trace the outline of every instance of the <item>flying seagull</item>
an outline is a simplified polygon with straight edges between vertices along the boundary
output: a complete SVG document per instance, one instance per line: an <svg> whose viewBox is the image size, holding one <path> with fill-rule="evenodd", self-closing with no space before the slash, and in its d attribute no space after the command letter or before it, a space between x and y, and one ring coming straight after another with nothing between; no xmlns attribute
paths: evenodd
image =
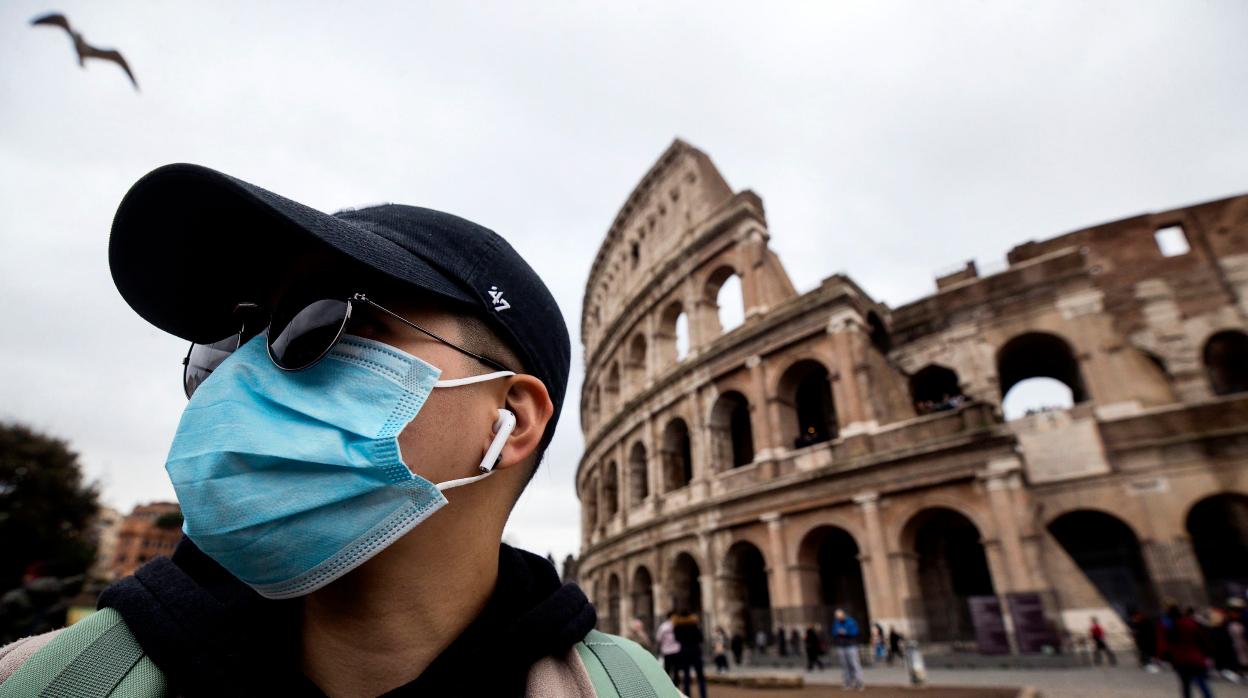
<svg viewBox="0 0 1248 698"><path fill-rule="evenodd" d="M74 44L80 66L84 66L86 58L95 58L114 62L120 66L129 78L137 91L139 89L135 78L128 65L118 50L96 48L86 43L81 34L73 30L65 16L57 12L39 17L31 21L32 25L56 26L64 29L70 36Z"/></svg>

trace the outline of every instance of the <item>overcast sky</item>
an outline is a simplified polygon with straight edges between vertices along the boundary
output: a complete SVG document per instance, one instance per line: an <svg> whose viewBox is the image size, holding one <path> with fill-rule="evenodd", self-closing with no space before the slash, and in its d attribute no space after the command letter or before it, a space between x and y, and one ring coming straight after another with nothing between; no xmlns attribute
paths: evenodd
<svg viewBox="0 0 1248 698"><path fill-rule="evenodd" d="M1130 215L1248 192L1248 2L1116 2L702 3L392 3L60 2L0 3L0 293L6 313L0 328L0 418L20 420L69 440L113 507L173 496L162 463L183 404L179 371L185 343L151 328L130 311L112 286L105 253L112 213L130 183L158 165L184 160L215 167L325 211L386 200L440 208L488 225L510 240L551 285L573 334L575 366L562 424L549 457L512 519L510 540L561 556L579 546L579 515L571 481L579 455L580 299L591 261L614 215L640 177L676 135L709 153L734 189L754 189L765 199L773 245L800 291L841 270L891 305L931 292L934 276L972 258L995 263L1015 244ZM91 63L80 70L64 32L27 23L49 9L63 10L90 43L122 50L143 88L137 95L115 64Z"/></svg>

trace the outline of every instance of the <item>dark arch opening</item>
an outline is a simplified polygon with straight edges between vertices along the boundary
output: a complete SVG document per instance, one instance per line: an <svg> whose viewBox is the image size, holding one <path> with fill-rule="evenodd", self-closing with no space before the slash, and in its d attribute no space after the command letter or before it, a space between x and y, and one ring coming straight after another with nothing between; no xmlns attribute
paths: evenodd
<svg viewBox="0 0 1248 698"><path fill-rule="evenodd" d="M1248 591L1248 496L1226 493L1205 498L1192 507L1187 517L1186 526L1203 575L1209 600L1216 605L1224 603L1230 597L1244 598Z"/></svg>
<svg viewBox="0 0 1248 698"><path fill-rule="evenodd" d="M607 589L607 602L606 617L604 621L604 631L615 635L620 632L621 590L621 584L618 575L612 573L609 578Z"/></svg>
<svg viewBox="0 0 1248 698"><path fill-rule="evenodd" d="M913 540L914 551L917 556L918 598L907 601L908 614L926 619L927 640L937 642L968 642L974 639L974 628L971 620L969 600L974 597L995 595L994 587L978 529L967 517L951 509L940 507L921 511L907 525L908 538Z"/></svg>
<svg viewBox="0 0 1248 698"><path fill-rule="evenodd" d="M710 426L715 452L715 467L719 469L739 467L753 462L755 453L749 402L741 392L729 391L719 396L711 412Z"/></svg>
<svg viewBox="0 0 1248 698"><path fill-rule="evenodd" d="M647 637L653 637L655 632L655 613L652 576L646 567L640 566L635 570L632 580L631 594L633 611L634 616L641 621Z"/></svg>
<svg viewBox="0 0 1248 698"><path fill-rule="evenodd" d="M921 415L958 408L965 401L957 374L953 370L939 364L930 364L912 375L909 380L911 394L915 405L916 412Z"/></svg>
<svg viewBox="0 0 1248 698"><path fill-rule="evenodd" d="M746 638L752 638L758 630L771 630L771 607L766 562L760 550L749 542L736 542L729 548L725 562L726 577L724 586L725 602L730 626L729 633L742 632Z"/></svg>
<svg viewBox="0 0 1248 698"><path fill-rule="evenodd" d="M884 323L875 311L870 311L867 316L867 321L871 343L881 354L887 354L891 349L891 337Z"/></svg>
<svg viewBox="0 0 1248 698"><path fill-rule="evenodd" d="M999 351L997 356L998 376L1003 398L1014 385L1028 378L1047 377L1060 381L1071 389L1074 402L1084 402L1087 397L1077 360L1067 342L1058 336L1046 333L1032 332L1013 338Z"/></svg>
<svg viewBox="0 0 1248 698"><path fill-rule="evenodd" d="M630 498L632 505L636 506L649 496L647 453L644 445L640 441L634 443L631 450L629 460L629 476Z"/></svg>
<svg viewBox="0 0 1248 698"><path fill-rule="evenodd" d="M700 569L693 557L687 553L680 553L674 560L671 572L671 584L669 589L670 599L670 610L679 611L685 610L691 613L701 613L702 609L700 578Z"/></svg>
<svg viewBox="0 0 1248 698"><path fill-rule="evenodd" d="M819 606L806 614L829 626L833 619L834 612L838 607L855 619L864 631L870 624L859 548L851 535L843 529L835 526L820 526L806 534L799 547L799 564L802 569L804 596L818 600Z"/></svg>
<svg viewBox="0 0 1248 698"><path fill-rule="evenodd" d="M828 371L822 364L813 360L804 360L796 363L786 371L780 382L781 402L786 404L784 415L793 439L794 447L799 448L831 440L837 436L837 420Z"/></svg>
<svg viewBox="0 0 1248 698"><path fill-rule="evenodd" d="M618 466L613 460L607 466L605 471L603 485L603 512L606 519L612 518L618 513L619 503Z"/></svg>
<svg viewBox="0 0 1248 698"><path fill-rule="evenodd" d="M598 498L597 496L598 484L597 476L590 478L587 482L583 498L585 509L585 514L587 525L591 530L597 526L598 520Z"/></svg>
<svg viewBox="0 0 1248 698"><path fill-rule="evenodd" d="M691 482L693 475L690 433L687 426L682 418L673 418L665 428L663 438L662 454L665 485L667 492L687 486Z"/></svg>
<svg viewBox="0 0 1248 698"><path fill-rule="evenodd" d="M1203 357L1213 393L1219 396L1248 391L1248 334L1234 329L1215 334L1206 342L1203 353Z"/></svg>
<svg viewBox="0 0 1248 698"><path fill-rule="evenodd" d="M1149 613L1157 610L1157 597L1145 567L1138 539L1128 525L1116 517L1099 511L1081 510L1062 514L1046 527L1088 579L1119 616L1125 621L1137 610Z"/></svg>

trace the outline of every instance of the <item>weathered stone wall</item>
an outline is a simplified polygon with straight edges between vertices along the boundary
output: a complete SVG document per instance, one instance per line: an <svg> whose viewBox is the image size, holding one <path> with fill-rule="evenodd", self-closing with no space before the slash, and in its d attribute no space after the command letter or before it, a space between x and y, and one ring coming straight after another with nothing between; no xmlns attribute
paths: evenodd
<svg viewBox="0 0 1248 698"><path fill-rule="evenodd" d="M1194 505L1217 495L1248 506L1248 392L1217 395L1207 363L1211 336L1248 328L1248 196L1136 217L1014 247L1006 271L981 278L973 265L940 279L935 294L894 309L873 300L849 278L837 274L799 296L771 249L761 200L751 192L733 193L706 155L677 140L637 186L612 226L587 282L582 329L586 375L581 398L586 447L575 481L584 512L579 576L607 625L635 615L648 619L676 605L697 605L708 623L739 631L766 626L802 627L825 619L829 605L845 605L874 622L938 641L965 639L965 598L1035 592L1056 630L1080 637L1094 615L1122 642L1124 599L1153 608L1166 599L1195 604L1209 600L1188 517ZM1020 379L1052 376L1070 385L1078 405L1007 422L1000 411L1004 392ZM1126 561L1104 570L1059 535L1072 524L1095 540L1117 535ZM726 334L719 324L716 292L731 274L740 277L746 321ZM1153 232L1178 225L1191 249L1175 257L1162 254ZM689 322L689 354L676 356L675 321L682 312ZM918 387L931 374L947 377L936 388ZM920 399L924 389L936 395L935 406Z"/></svg>

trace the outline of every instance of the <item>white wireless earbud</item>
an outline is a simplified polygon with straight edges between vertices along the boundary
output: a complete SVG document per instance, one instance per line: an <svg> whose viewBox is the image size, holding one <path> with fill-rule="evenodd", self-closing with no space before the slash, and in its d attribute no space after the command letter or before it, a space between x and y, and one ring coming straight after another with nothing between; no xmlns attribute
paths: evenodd
<svg viewBox="0 0 1248 698"><path fill-rule="evenodd" d="M479 471L483 473L489 473L496 464L500 456L501 451L507 439L516 426L516 417L511 411L499 408L498 417L493 425L494 437L479 466Z"/></svg>

